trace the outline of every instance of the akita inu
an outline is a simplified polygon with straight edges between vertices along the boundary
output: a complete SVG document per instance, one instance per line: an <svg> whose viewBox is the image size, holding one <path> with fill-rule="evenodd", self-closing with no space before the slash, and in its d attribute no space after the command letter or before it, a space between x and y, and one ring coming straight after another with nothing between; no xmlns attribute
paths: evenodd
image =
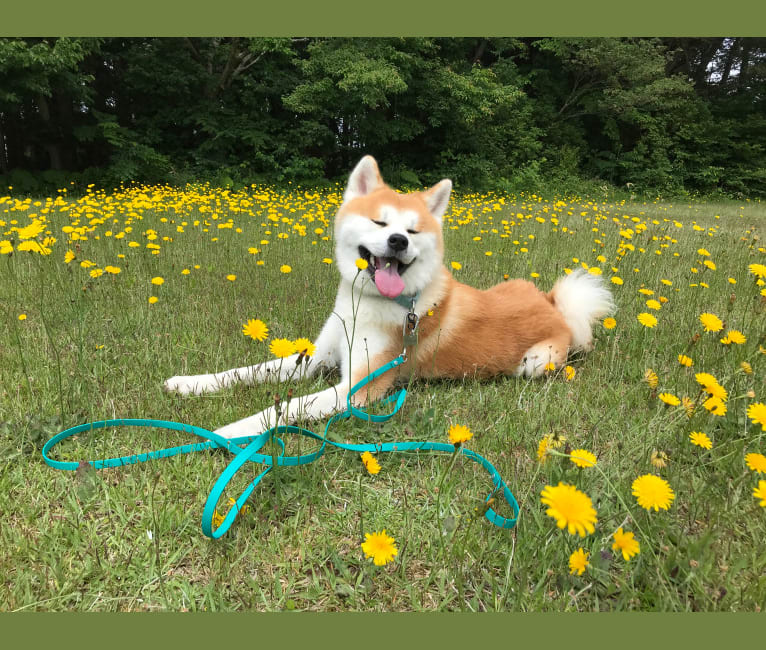
<svg viewBox="0 0 766 650"><path fill-rule="evenodd" d="M316 350L311 360L297 356L211 374L173 377L165 382L165 389L183 394L198 394L215 391L237 382L285 381L294 371L297 362L305 364L304 374L310 375L322 368L340 368L341 380L335 387L293 399L279 415L281 424L287 419L318 419L344 409L349 388L373 370L397 357L403 350L403 324L410 310L419 318L417 346L407 351L408 361L398 369L410 376L455 378L506 375L538 377L549 363L561 367L570 351L592 349L592 324L613 309L612 297L599 277L578 270L558 280L550 293L543 293L527 280L511 280L482 291L456 281L444 265L441 219L447 207L453 183L446 178L426 191L400 195L383 182L375 159L366 155L352 172L335 220L336 259L341 278L334 308L316 340ZM227 438L257 434L278 421L274 406L215 431ZM382 397L395 381L398 372L388 370L354 398L360 404ZM361 274L356 262L361 258L369 264ZM352 346L347 338L353 330Z"/></svg>

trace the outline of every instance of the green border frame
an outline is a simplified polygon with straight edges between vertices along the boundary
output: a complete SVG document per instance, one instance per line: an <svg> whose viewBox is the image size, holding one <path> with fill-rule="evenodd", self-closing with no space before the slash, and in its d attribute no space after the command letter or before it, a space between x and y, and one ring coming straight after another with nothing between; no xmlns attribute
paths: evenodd
<svg viewBox="0 0 766 650"><path fill-rule="evenodd" d="M618 0L550 0L540 3L527 3L510 0L477 0L457 2L453 0L388 0L374 4L358 0L292 0L282 3L268 3L251 0L218 0L214 2L137 0L122 4L98 0L34 0L28 3L6 4L0 24L0 36L237 36L258 35L355 36L416 35L439 36L676 36L766 36L766 3L759 0L729 0L725 3L708 0L647 0L634 4Z"/></svg>
<svg viewBox="0 0 766 650"><path fill-rule="evenodd" d="M316 35L376 36L395 35L643 36L766 36L766 3L754 0L731 0L727 2L648 0L633 5L615 0L550 1L543 3L521 3L510 0L478 0L468 3L390 0L375 5L347 0L301 0L270 4L233 0L169 2L134 0L119 6L102 0L35 0L3 7L0 36L47 36ZM209 645L268 642L314 645L323 638L333 645L392 649L401 644L412 646L421 641L433 645L463 646L476 643L529 644L559 647L607 645L620 648L646 644L723 645L761 638L765 619L757 614L613 614L609 616L526 613L473 615L459 614L244 614L240 615L166 614L139 617L135 614L29 614L0 614L4 643L9 647L68 642L78 646L135 647L138 642ZM300 624L287 618L301 616Z"/></svg>

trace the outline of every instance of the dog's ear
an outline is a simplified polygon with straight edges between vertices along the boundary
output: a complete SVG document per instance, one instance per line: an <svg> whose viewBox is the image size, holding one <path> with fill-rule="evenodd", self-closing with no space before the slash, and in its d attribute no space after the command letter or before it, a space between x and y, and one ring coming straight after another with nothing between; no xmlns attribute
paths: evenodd
<svg viewBox="0 0 766 650"><path fill-rule="evenodd" d="M435 218L440 219L446 211L450 196L452 187L452 182L448 179L444 179L423 193L423 197L430 212Z"/></svg>
<svg viewBox="0 0 766 650"><path fill-rule="evenodd" d="M383 185L383 181L376 161L372 156L368 155L361 159L354 169L351 174L345 191L343 197L344 202L360 196L364 196L370 193L379 186Z"/></svg>

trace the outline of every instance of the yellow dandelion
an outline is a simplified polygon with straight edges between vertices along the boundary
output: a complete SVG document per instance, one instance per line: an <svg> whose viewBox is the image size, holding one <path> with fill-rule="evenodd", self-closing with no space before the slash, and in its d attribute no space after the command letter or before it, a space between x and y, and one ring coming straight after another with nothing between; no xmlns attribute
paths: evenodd
<svg viewBox="0 0 766 650"><path fill-rule="evenodd" d="M259 319L248 319L247 323L243 325L242 334L255 340L263 342L268 336L269 329L264 322Z"/></svg>
<svg viewBox="0 0 766 650"><path fill-rule="evenodd" d="M609 330L614 329L617 323L615 319L611 317L608 317L603 320L602 324L605 329Z"/></svg>
<svg viewBox="0 0 766 650"><path fill-rule="evenodd" d="M322 259L322 263L329 265L333 263L333 259L329 258L326 257Z"/></svg>
<svg viewBox="0 0 766 650"><path fill-rule="evenodd" d="M232 282L235 281L237 276L234 274L230 274L226 276L226 278L227 280Z"/></svg>
<svg viewBox="0 0 766 650"><path fill-rule="evenodd" d="M650 461L653 466L658 468L662 468L666 467L669 459L668 455L663 451L659 451L655 449L651 452Z"/></svg>
<svg viewBox="0 0 766 650"><path fill-rule="evenodd" d="M750 470L760 474L766 473L766 456L760 453L748 453L745 457L745 463Z"/></svg>
<svg viewBox="0 0 766 650"><path fill-rule="evenodd" d="M611 548L622 553L624 560L628 561L634 556L640 553L640 544L635 538L633 532L624 532L621 526L614 534L614 542Z"/></svg>
<svg viewBox="0 0 766 650"><path fill-rule="evenodd" d="M461 270L462 268L462 264L456 261L452 261L451 264L451 268L455 270Z"/></svg>
<svg viewBox="0 0 766 650"><path fill-rule="evenodd" d="M306 338L300 338L293 341L295 348L298 353L303 353L306 357L312 357L316 350L316 346L313 342Z"/></svg>
<svg viewBox="0 0 766 650"><path fill-rule="evenodd" d="M368 268L369 264L366 259L360 258L356 258L355 263L356 267L360 270L364 270Z"/></svg>
<svg viewBox="0 0 766 650"><path fill-rule="evenodd" d="M555 369L555 365L553 362L549 362L545 365L544 369L546 373L553 372Z"/></svg>
<svg viewBox="0 0 766 650"><path fill-rule="evenodd" d="M687 367L691 367L693 364L693 360L689 357L685 355L681 354L679 354L677 358L680 365Z"/></svg>
<svg viewBox="0 0 766 650"><path fill-rule="evenodd" d="M287 339L281 339L273 339L270 344L269 350L276 358L285 358L290 356L297 351L293 342Z"/></svg>
<svg viewBox="0 0 766 650"><path fill-rule="evenodd" d="M691 432L689 436L691 443L701 448L708 450L712 448L712 442L705 432Z"/></svg>
<svg viewBox="0 0 766 650"><path fill-rule="evenodd" d="M558 527L562 529L566 528L571 535L577 534L582 537L594 532L597 521L597 514L588 495L578 490L575 486L559 483L557 487L547 486L541 491L541 503L550 507L546 511L547 515L555 519Z"/></svg>
<svg viewBox="0 0 766 650"><path fill-rule="evenodd" d="M646 369L644 375L644 381L648 384L650 388L654 389L658 386L659 380L658 376L654 370L650 369Z"/></svg>
<svg viewBox="0 0 766 650"><path fill-rule="evenodd" d="M651 299L646 301L646 306L651 309L656 310L660 310L661 308L661 303L657 300Z"/></svg>
<svg viewBox="0 0 766 650"><path fill-rule="evenodd" d="M549 456L550 441L550 437L546 435L539 441L537 451L537 458L539 463L544 464L548 460Z"/></svg>
<svg viewBox="0 0 766 650"><path fill-rule="evenodd" d="M757 487L753 491L753 495L756 499L760 499L759 506L766 508L766 480L760 480Z"/></svg>
<svg viewBox="0 0 766 650"><path fill-rule="evenodd" d="M680 405L681 401L678 397L671 393L663 392L658 395L658 399L659 399L666 404L670 406L675 406Z"/></svg>
<svg viewBox="0 0 766 650"><path fill-rule="evenodd" d="M712 396L703 402L703 407L707 410L714 415L723 417L726 414L727 410L726 404L720 398L715 396Z"/></svg>
<svg viewBox="0 0 766 650"><path fill-rule="evenodd" d="M740 368L742 369L744 373L748 375L753 373L752 367L750 363L746 361L742 361L740 364Z"/></svg>
<svg viewBox="0 0 766 650"><path fill-rule="evenodd" d="M448 433L450 444L457 445L466 442L472 438L472 433L469 428L463 425L451 425Z"/></svg>
<svg viewBox="0 0 766 650"><path fill-rule="evenodd" d="M158 276L153 278L152 277L151 283L158 286L162 285L164 283L164 279L162 277Z"/></svg>
<svg viewBox="0 0 766 650"><path fill-rule="evenodd" d="M703 326L705 332L719 332L723 327L723 323L720 318L715 315L707 312L700 315L699 319Z"/></svg>
<svg viewBox="0 0 766 650"><path fill-rule="evenodd" d="M370 474L375 475L379 473L381 468L380 464L377 460L369 451L365 451L361 456L362 462L365 468Z"/></svg>
<svg viewBox="0 0 766 650"><path fill-rule="evenodd" d="M149 304L154 304L158 302L158 298L155 296L150 296L148 299Z"/></svg>
<svg viewBox="0 0 766 650"><path fill-rule="evenodd" d="M361 547L367 557L373 559L375 566L382 566L393 560L398 553L394 538L387 535L385 529L380 532L368 533L365 534L365 542L361 543Z"/></svg>
<svg viewBox="0 0 766 650"><path fill-rule="evenodd" d="M575 574L576 572L578 576L583 574L586 568L590 565L588 561L589 553L582 548L579 548L571 554L569 558L569 562L570 574Z"/></svg>
<svg viewBox="0 0 766 650"><path fill-rule="evenodd" d="M656 317L651 314L645 312L641 312L637 317L638 322L644 326L648 328L652 328L656 326L658 322Z"/></svg>
<svg viewBox="0 0 766 650"><path fill-rule="evenodd" d="M593 453L584 449L576 449L571 452L570 457L571 462L578 467L583 468L592 467L596 465L597 459Z"/></svg>
<svg viewBox="0 0 766 650"><path fill-rule="evenodd" d="M65 253L64 261L67 265L68 264L73 260L75 259L75 254L73 251L69 250Z"/></svg>
<svg viewBox="0 0 766 650"><path fill-rule="evenodd" d="M291 266L290 266L286 264L280 266L280 272L284 274L289 274L292 270Z"/></svg>
<svg viewBox="0 0 766 650"><path fill-rule="evenodd" d="M744 334L737 330L729 330L726 334L720 341L721 343L728 344L732 343L734 344L741 345L745 343L747 339Z"/></svg>
<svg viewBox="0 0 766 650"><path fill-rule="evenodd" d="M27 319L27 315L23 313L18 315L18 319L19 321L23 321Z"/></svg>
<svg viewBox="0 0 766 650"><path fill-rule="evenodd" d="M623 281L621 277L617 276L613 276L610 280L613 284L618 285L623 285Z"/></svg>
<svg viewBox="0 0 766 650"><path fill-rule="evenodd" d="M766 278L766 265L757 263L748 265L748 269L750 273L758 278L762 279Z"/></svg>
<svg viewBox="0 0 766 650"><path fill-rule="evenodd" d="M576 375L576 369L573 367L568 365L564 367L564 372L566 381L570 381L573 380Z"/></svg>
<svg viewBox="0 0 766 650"><path fill-rule="evenodd" d="M691 418L694 413L695 409L695 405L694 401L690 398L686 396L683 396L681 402L682 400L682 405L685 411L688 418Z"/></svg>
<svg viewBox="0 0 766 650"><path fill-rule="evenodd" d="M639 505L648 511L654 508L656 512L661 508L667 510L675 497L674 493L667 481L653 474L647 474L636 478L632 484L632 493L636 498Z"/></svg>

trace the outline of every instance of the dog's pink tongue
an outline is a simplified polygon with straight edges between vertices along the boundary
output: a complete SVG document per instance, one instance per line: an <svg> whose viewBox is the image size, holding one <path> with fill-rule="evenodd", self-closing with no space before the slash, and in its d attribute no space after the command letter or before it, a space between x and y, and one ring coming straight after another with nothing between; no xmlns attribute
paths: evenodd
<svg viewBox="0 0 766 650"><path fill-rule="evenodd" d="M383 260L376 258L375 261L376 270L374 276L374 280L377 288L382 295L389 298L395 298L403 292L405 286L403 281L398 272L398 266L395 262L387 266Z"/></svg>

